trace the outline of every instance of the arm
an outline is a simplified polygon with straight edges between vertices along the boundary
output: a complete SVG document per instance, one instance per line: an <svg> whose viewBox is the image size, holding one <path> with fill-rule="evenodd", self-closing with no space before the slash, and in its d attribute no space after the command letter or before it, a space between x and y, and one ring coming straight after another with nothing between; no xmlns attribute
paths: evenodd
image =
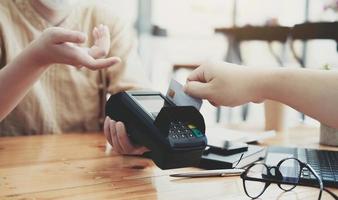
<svg viewBox="0 0 338 200"><path fill-rule="evenodd" d="M208 99L214 105L236 106L250 102L261 102L266 99L278 101L288 105L332 127L338 128L338 72L334 71L327 71L296 69L261 69L244 67L222 62L210 62L202 65L189 76L185 89L186 93L196 97Z"/></svg>
<svg viewBox="0 0 338 200"><path fill-rule="evenodd" d="M301 111L310 116L332 127L338 128L338 72L334 71L295 69L289 69L285 70L272 70L270 73L269 84L263 87L263 98L279 101L292 107L297 110Z"/></svg>
<svg viewBox="0 0 338 200"><path fill-rule="evenodd" d="M4 67L0 72L0 103L1 101L0 108L0 121L5 118L7 114L9 114L25 95L31 87L37 80L46 69L46 67L38 65L34 59L29 59L33 56L30 55L30 50L27 48L20 54L9 64Z"/></svg>
<svg viewBox="0 0 338 200"><path fill-rule="evenodd" d="M93 54L102 55L94 46L90 49L82 48L74 44L84 43L86 37L80 32L72 31L61 28L50 28L43 32L43 33L38 39L34 41L25 49L10 63L0 70L0 117L0 121L16 106L42 74L47 69L50 64L57 63L62 63L72 65L76 67L81 67L83 66L94 70L108 67L120 61L118 60L120 59L112 57L104 59L96 59Z"/></svg>

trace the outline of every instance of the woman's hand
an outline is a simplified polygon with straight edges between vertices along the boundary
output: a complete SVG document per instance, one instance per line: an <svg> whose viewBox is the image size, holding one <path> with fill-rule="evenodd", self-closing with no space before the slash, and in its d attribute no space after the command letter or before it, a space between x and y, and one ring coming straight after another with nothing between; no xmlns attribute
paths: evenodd
<svg viewBox="0 0 338 200"><path fill-rule="evenodd" d="M94 58L100 58L104 57L109 54L108 53L110 49L110 41L111 43L110 37L110 33L108 27L101 24L99 26L94 28L92 32L92 33L94 40L94 45L88 50L88 54L92 56Z"/></svg>
<svg viewBox="0 0 338 200"><path fill-rule="evenodd" d="M0 93L6 93L6 95L0 95L0 121L10 113L44 72L49 65L56 63L68 64L77 67L86 67L92 70L102 69L113 65L120 62L120 59L116 57L102 58L106 56L109 51L110 43L110 36L108 28L105 26L101 25L93 30L94 44L91 48L85 47L80 47L79 44L84 43L87 37L81 32L68 30L63 28L55 27L46 29L39 38L34 41L9 63L0 70Z"/></svg>
<svg viewBox="0 0 338 200"><path fill-rule="evenodd" d="M208 62L203 64L191 73L184 88L186 93L195 97L209 100L209 102L216 106L222 105L231 107L236 106L250 102L259 102L264 101L260 91L262 86L262 77L264 80L264 70L254 69L233 64L221 62Z"/></svg>
<svg viewBox="0 0 338 200"><path fill-rule="evenodd" d="M108 54L110 41L109 31L106 26L101 25L97 28L94 28L93 33L95 44L91 48L81 47L78 45L86 41L86 36L81 32L69 30L58 27L54 27L46 29L39 38L32 43L29 47L29 54L38 66L47 66L54 63L59 63L71 65L77 67L86 67L92 70L102 69L113 65L120 62L120 59L116 57L102 58Z"/></svg>
<svg viewBox="0 0 338 200"><path fill-rule="evenodd" d="M114 151L119 154L126 155L141 155L146 152L150 150L145 147L142 147L136 146L130 142L129 138L128 138L125 126L122 122L117 122L113 120L112 120L108 117L106 117L104 124L104 133L113 150Z"/></svg>

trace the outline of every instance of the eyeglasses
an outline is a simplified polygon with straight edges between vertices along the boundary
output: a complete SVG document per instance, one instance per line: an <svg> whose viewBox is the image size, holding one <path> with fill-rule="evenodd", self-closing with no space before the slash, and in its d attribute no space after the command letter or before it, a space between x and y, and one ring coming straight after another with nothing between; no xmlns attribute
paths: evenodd
<svg viewBox="0 0 338 200"><path fill-rule="evenodd" d="M298 185L314 187L319 187L320 191L319 193L318 200L320 200L322 195L323 190L329 193L334 199L338 199L336 195L330 191L324 188L322 180L319 176L311 166L295 158L287 158L282 160L275 166L270 167L263 163L255 163L249 166L241 175L243 181L243 185L246 195L251 198L255 199L261 196L272 182L278 185L278 187L284 191L290 191ZM303 174L312 175L315 180L317 184L313 185L305 184L300 181L301 175Z"/></svg>

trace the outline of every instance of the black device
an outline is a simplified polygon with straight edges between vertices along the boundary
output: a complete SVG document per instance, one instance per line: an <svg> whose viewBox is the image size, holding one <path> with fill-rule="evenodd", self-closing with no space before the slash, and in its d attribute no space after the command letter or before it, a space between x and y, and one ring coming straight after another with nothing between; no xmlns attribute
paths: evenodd
<svg viewBox="0 0 338 200"><path fill-rule="evenodd" d="M268 147L267 154L265 158L265 163L269 166L274 166L278 161L288 157L294 157L305 163L308 163L316 172L322 179L324 186L328 186L338 188L338 151L332 151L312 149L302 148L275 147ZM314 176L307 171L303 170L301 176L300 182L308 184L316 184L317 182ZM287 166L289 167L288 171L290 172L288 178L297 178L293 172L292 167L294 166Z"/></svg>
<svg viewBox="0 0 338 200"><path fill-rule="evenodd" d="M207 144L207 139L205 135L205 127L204 118L196 108L192 106L177 106L159 92L152 92L137 91L133 92L122 92L111 96L106 104L106 115L115 120L124 122L130 138L133 143L145 146L151 150L150 157L159 168L164 169L198 166L200 161L201 155Z"/></svg>
<svg viewBox="0 0 338 200"><path fill-rule="evenodd" d="M203 154L213 153L215 154L224 155L224 156L236 154L241 153L248 151L248 144L242 142L232 141L222 140L218 138L212 140L209 138L207 147L205 150Z"/></svg>
<svg viewBox="0 0 338 200"><path fill-rule="evenodd" d="M211 170L218 169L230 169L235 167L236 166L238 168L242 168L257 161L263 159L266 154L266 149L267 148L256 145L248 145L246 151L242 152L235 153L227 156L227 152L224 156L224 151L219 153L219 149L215 151L217 152L211 152L206 149L202 156L199 167L205 169Z"/></svg>

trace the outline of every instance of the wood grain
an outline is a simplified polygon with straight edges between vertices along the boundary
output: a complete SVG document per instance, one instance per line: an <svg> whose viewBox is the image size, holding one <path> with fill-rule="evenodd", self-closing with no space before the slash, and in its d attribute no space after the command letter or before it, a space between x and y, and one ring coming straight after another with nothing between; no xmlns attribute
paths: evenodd
<svg viewBox="0 0 338 200"><path fill-rule="evenodd" d="M173 173L199 170L192 168L186 168L171 170L161 170L154 165L152 161L144 158L127 156L119 156L106 149L106 142L102 133L83 134L79 133L72 134L17 137L6 137L0 138L0 199L7 200L54 199L82 199L181 199L248 199L243 190L242 181L239 177L190 179L186 178L173 178L168 175ZM275 138L264 141L261 145L301 146L319 148L328 148L318 145L318 129L299 127L279 134ZM313 188L297 187L293 192L283 193L277 186L270 186L261 199L317 199L318 190ZM323 199L330 199L325 193ZM330 189L337 194L338 189Z"/></svg>

